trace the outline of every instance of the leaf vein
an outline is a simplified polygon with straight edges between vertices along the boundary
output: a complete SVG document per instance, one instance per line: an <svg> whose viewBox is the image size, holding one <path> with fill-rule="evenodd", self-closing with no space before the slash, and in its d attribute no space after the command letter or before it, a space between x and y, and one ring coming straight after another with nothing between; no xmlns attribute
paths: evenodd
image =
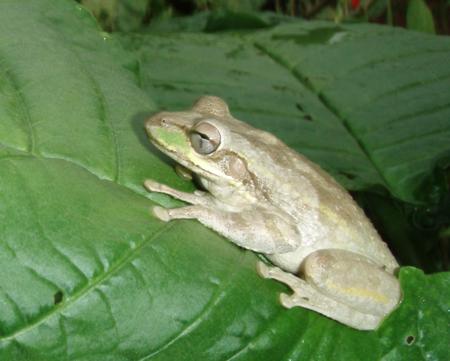
<svg viewBox="0 0 450 361"><path fill-rule="evenodd" d="M441 105L430 108L426 108L416 112L402 115L396 118L390 119L386 122L379 122L374 125L376 126L366 128L363 132L366 133L372 133L381 131L385 130L386 126L392 127L393 124L397 125L402 123L402 122L410 120L424 115L428 117L447 109L450 107L450 103L446 103Z"/></svg>
<svg viewBox="0 0 450 361"><path fill-rule="evenodd" d="M380 147L374 148L373 153L375 154L381 152L389 151L396 147L403 146L417 139L423 140L429 137L435 136L437 134L443 135L447 132L449 133L449 140L450 138L450 130L448 126L446 126L441 129L435 129L427 133L423 133L419 135L414 135L400 139L395 139L394 142L384 144Z"/></svg>
<svg viewBox="0 0 450 361"><path fill-rule="evenodd" d="M380 59L378 59L365 63L359 65L355 67L350 69L344 73L339 75L340 78L347 76L348 74L352 74L356 71L360 71L366 68L371 68L379 64L385 64L388 62L392 62L405 59L410 59L415 56L420 56L424 55L428 56L431 54L437 54L450 52L448 48L443 49L427 50L423 50L403 53L396 56L390 57L385 56Z"/></svg>
<svg viewBox="0 0 450 361"><path fill-rule="evenodd" d="M92 74L88 69L86 64L75 50L71 47L66 47L74 56L78 63L81 69L84 73L91 84L98 101L99 105L99 112L98 116L100 121L108 127L111 139L112 153L114 154L115 164L115 171L112 179L118 183L121 171L121 164L119 148L119 144L114 126L111 118L107 116L107 102L102 92L101 87L98 82ZM64 36L62 33L55 31L55 34L63 40L63 44L67 44L68 40Z"/></svg>
<svg viewBox="0 0 450 361"><path fill-rule="evenodd" d="M265 322L263 327L262 330L252 337L246 345L238 350L230 356L225 360L223 361L231 361L235 359L241 355L243 353L249 349L256 343L255 341L261 338L269 328L271 324L269 322ZM271 320L271 323L275 323L284 313L284 310L281 310L276 316L276 317Z"/></svg>
<svg viewBox="0 0 450 361"><path fill-rule="evenodd" d="M27 318L13 298L4 290L0 286L0 294L1 292L4 296L4 299L11 305L14 310L15 315L19 315L18 316L21 322L26 323L27 319Z"/></svg>
<svg viewBox="0 0 450 361"><path fill-rule="evenodd" d="M226 295L225 291L232 280L238 271L239 267L231 267L232 271L228 273L228 277L225 281L221 283L221 287L216 291L214 295L209 301L205 307L194 321L188 326L184 328L164 344L150 354L143 357L138 361L144 361L148 360L152 358L169 347L176 342L189 334L199 326L208 316L214 309L215 306L221 302ZM236 263L242 263L245 256L249 252L243 252Z"/></svg>
<svg viewBox="0 0 450 361"><path fill-rule="evenodd" d="M438 76L425 80L418 80L404 84L394 89L388 91L384 91L383 93L368 100L355 109L359 109L368 104L372 104L386 98L388 98L400 92L404 92L421 86L429 85L450 79L450 74L446 74Z"/></svg>
<svg viewBox="0 0 450 361"><path fill-rule="evenodd" d="M30 113L26 104L25 98L21 90L17 79L10 69L12 69L7 64L3 64L4 72L6 78L13 88L18 100L18 106L23 116L22 120L25 124L28 130L29 143L28 146L28 152L34 155L37 151L36 146L36 135L34 129L33 124ZM5 63L4 56L2 62Z"/></svg>
<svg viewBox="0 0 450 361"><path fill-rule="evenodd" d="M111 349L107 351L111 352L115 350L119 346L120 342L120 336L119 338L120 333L117 327L117 322L113 312L112 313L112 308L107 296L106 295L101 289L97 288L95 291L99 294L99 296L105 305L106 308L113 324L114 331L115 335L114 340L115 340L115 344L114 345L110 345Z"/></svg>

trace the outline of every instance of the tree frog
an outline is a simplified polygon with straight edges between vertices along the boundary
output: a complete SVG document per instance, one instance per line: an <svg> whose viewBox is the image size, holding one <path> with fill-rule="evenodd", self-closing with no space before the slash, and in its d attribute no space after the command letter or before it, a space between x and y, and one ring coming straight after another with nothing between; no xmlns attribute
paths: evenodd
<svg viewBox="0 0 450 361"><path fill-rule="evenodd" d="M399 265L370 222L345 189L320 167L290 148L272 134L255 128L233 117L224 101L216 96L203 96L187 111L158 113L146 121L145 127L152 144L194 174L204 189L189 193L179 191L151 180L146 180L144 184L149 191L163 193L190 204L183 207L168 209L156 205L152 210L155 216L164 222L176 219L195 219L226 237L238 246L264 254L275 266L259 261L256 269L262 277L278 280L292 288L293 294L282 293L279 298L282 305L288 308L298 306L313 310L354 328L364 330L374 330L390 311L394 309L401 299L401 289L394 273Z"/></svg>

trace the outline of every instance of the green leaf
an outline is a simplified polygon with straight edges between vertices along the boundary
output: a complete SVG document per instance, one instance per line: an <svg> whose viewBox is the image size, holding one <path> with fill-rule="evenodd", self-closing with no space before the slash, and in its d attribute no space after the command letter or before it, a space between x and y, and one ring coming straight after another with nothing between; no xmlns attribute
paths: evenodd
<svg viewBox="0 0 450 361"><path fill-rule="evenodd" d="M150 26L155 29L154 21L157 27L166 26L185 26L204 29L203 18L212 17L208 22L208 29L215 31L219 28L230 28L234 25L244 29L267 27L267 16L256 12L263 4L264 0L243 0L187 1L179 3L162 0L155 1L143 0L78 0L82 5L91 11L103 28L108 31L122 31L126 32L137 31L151 19ZM198 12L190 22L188 18L177 17L172 23L172 15L179 10L183 15L196 8ZM212 16L206 9L212 10ZM184 20L188 20L187 25ZM200 20L200 24L195 23Z"/></svg>
<svg viewBox="0 0 450 361"><path fill-rule="evenodd" d="M211 32L231 30L237 30L235 29L244 30L257 29L270 27L272 25L270 19L259 13L234 12L230 11L217 11L210 14L204 30L207 32Z"/></svg>
<svg viewBox="0 0 450 361"><path fill-rule="evenodd" d="M436 274L430 277L413 268L403 268L400 274L404 296L404 300L398 311L393 313L378 331L384 349L383 360L446 360L448 356L448 328L450 304L450 277L448 272ZM411 283L406 280L415 279Z"/></svg>
<svg viewBox="0 0 450 361"><path fill-rule="evenodd" d="M156 82L147 81L159 71L167 77L176 69L162 66L142 77L142 67L112 38L101 32L90 14L72 1L34 0L2 0L0 6L0 272L0 360L19 361L226 360L341 360L392 360L444 360L447 346L442 335L448 328L449 273L427 276L417 269L404 268L400 276L404 293L404 302L376 332L362 332L348 328L313 312L298 308L287 310L279 305L278 294L287 288L277 283L261 279L255 272L256 255L240 249L195 221L163 223L150 216L149 209L154 203L141 184L146 177L160 180L182 189L192 189L192 185L178 178L163 157L147 143L142 126L145 117L160 108L151 100L169 100L170 92ZM233 101L239 111L259 125L257 114L261 115L261 126L269 127L274 119L296 107L300 93L278 86L300 84L292 72L281 66L256 41L266 45L265 32L254 38L255 33L243 43L237 38L227 38L227 45L236 40L234 52L228 54L236 72L222 78L219 88L252 65L256 84L242 83ZM162 36L149 38L161 47L151 55L164 61L168 48L175 52L181 44L178 37ZM328 114L322 102L305 86L306 110ZM198 93L203 79L215 80L209 68L203 68L203 77L190 80ZM340 130L328 140L342 135L353 141L337 119L330 128ZM192 96L184 93L175 104L185 106ZM185 36L185 48L191 41L191 55L197 51L194 39ZM274 85L267 94L262 88L251 97L242 97L268 84ZM255 106L265 103L267 112L254 113ZM292 122L283 129L282 121L277 125L285 136ZM170 203L167 198L154 196L154 201ZM277 108L269 108L277 91ZM190 64L185 56L176 65ZM405 340L411 335L415 338L410 346ZM315 133L311 127L303 139ZM174 89L181 86L173 79ZM186 85L186 93L194 90ZM214 55L214 47L207 54Z"/></svg>
<svg viewBox="0 0 450 361"><path fill-rule="evenodd" d="M264 0L214 0L212 1L207 1L211 9L216 10L228 10L238 12L246 12L255 11L261 8L264 4ZM203 2L205 1L200 0L196 0L197 3Z"/></svg>
<svg viewBox="0 0 450 361"><path fill-rule="evenodd" d="M126 1L122 0L117 2L117 24L118 30L123 31L136 31L141 27L145 17L147 9L149 5L149 0L140 0Z"/></svg>
<svg viewBox="0 0 450 361"><path fill-rule="evenodd" d="M267 12L235 12L222 10L212 12L204 11L188 17L182 17L160 18L156 19L149 24L143 31L148 32L160 33L175 32L196 32L245 31L256 29L271 27L283 22L295 22L294 18L288 16Z"/></svg>
<svg viewBox="0 0 450 361"><path fill-rule="evenodd" d="M447 228L442 230L441 235L443 237L450 237L450 227Z"/></svg>
<svg viewBox="0 0 450 361"><path fill-rule="evenodd" d="M191 105L198 95L207 93L221 96L229 102L231 111L239 118L275 133L289 145L308 156L329 171L348 188L355 190L382 187L401 200L416 203L437 201L448 190L446 182L438 183L433 170L450 158L450 95L448 58L450 54L450 39L419 34L386 27L367 25L338 26L322 22L299 22L294 24L281 25L269 30L243 35L222 34L218 35L199 34L147 35L121 38L124 45L138 54L142 65L141 77L143 86L165 108L183 109Z"/></svg>
<svg viewBox="0 0 450 361"><path fill-rule="evenodd" d="M435 33L435 27L432 13L424 0L409 0L407 11L407 28L413 30L419 31L427 33Z"/></svg>

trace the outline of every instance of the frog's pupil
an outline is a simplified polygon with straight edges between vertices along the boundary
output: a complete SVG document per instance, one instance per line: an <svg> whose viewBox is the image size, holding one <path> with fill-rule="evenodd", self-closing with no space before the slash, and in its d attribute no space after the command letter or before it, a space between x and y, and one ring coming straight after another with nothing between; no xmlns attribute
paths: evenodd
<svg viewBox="0 0 450 361"><path fill-rule="evenodd" d="M196 151L202 154L208 154L214 151L216 147L215 146L210 138L206 134L198 132L192 132L191 137L191 141Z"/></svg>

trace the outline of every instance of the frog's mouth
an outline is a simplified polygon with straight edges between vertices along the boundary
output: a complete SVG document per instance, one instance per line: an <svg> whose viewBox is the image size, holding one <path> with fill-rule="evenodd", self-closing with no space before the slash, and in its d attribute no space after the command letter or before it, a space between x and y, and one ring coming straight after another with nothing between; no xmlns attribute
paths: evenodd
<svg viewBox="0 0 450 361"><path fill-rule="evenodd" d="M219 178L220 176L212 172L207 170L206 167L202 167L186 157L180 157L180 154L184 154L182 150L183 149L168 145L166 142L162 141L157 137L147 128L147 130L151 143L159 150L181 165L189 170L194 174L203 178L213 181ZM190 145L189 140L186 140L188 145L184 149L186 154L192 152L192 148Z"/></svg>

